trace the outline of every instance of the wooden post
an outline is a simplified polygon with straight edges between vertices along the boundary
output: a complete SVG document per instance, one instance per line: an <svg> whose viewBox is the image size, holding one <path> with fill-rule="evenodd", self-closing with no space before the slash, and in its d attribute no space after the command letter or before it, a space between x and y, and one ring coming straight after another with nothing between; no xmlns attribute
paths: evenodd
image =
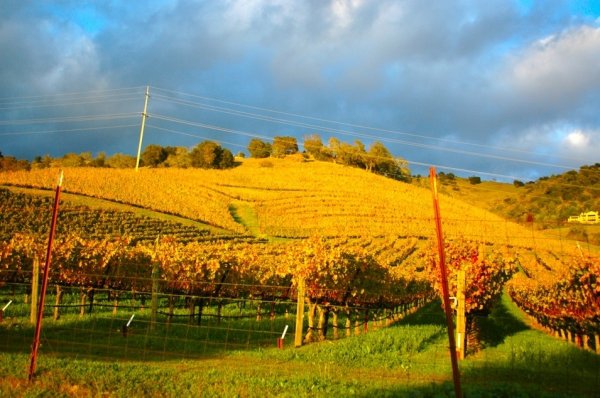
<svg viewBox="0 0 600 398"><path fill-rule="evenodd" d="M39 259L36 257L34 257L33 262L32 278L31 299L30 322L35 325L36 321L37 309L38 300L39 292L38 294L39 288Z"/></svg>
<svg viewBox="0 0 600 398"><path fill-rule="evenodd" d="M456 344L457 354L459 359L464 359L466 350L465 344L466 340L466 331L465 296L466 276L465 271L461 269L457 274L457 313L456 324L457 322L456 331Z"/></svg>
<svg viewBox="0 0 600 398"><path fill-rule="evenodd" d="M83 317L85 312L85 309L87 294L84 289L85 288L80 288L80 317Z"/></svg>
<svg viewBox="0 0 600 398"><path fill-rule="evenodd" d="M60 315L59 307L60 305L63 293L63 290L62 290L60 285L56 285L56 294L55 301L54 314L53 318L55 321L59 319Z"/></svg>
<svg viewBox="0 0 600 398"><path fill-rule="evenodd" d="M345 336L347 337L351 336L352 315L350 314L352 314L350 310L347 310L346 313L345 332Z"/></svg>
<svg viewBox="0 0 600 398"><path fill-rule="evenodd" d="M262 319L262 302L259 302L257 306L256 319L256 321L261 321Z"/></svg>
<svg viewBox="0 0 600 398"><path fill-rule="evenodd" d="M195 316L195 313L196 301L194 297L190 296L188 296L189 300L188 306L189 310L189 323L192 324Z"/></svg>
<svg viewBox="0 0 600 398"><path fill-rule="evenodd" d="M594 336L595 346L595 350L596 354L600 354L600 335L596 335Z"/></svg>
<svg viewBox="0 0 600 398"><path fill-rule="evenodd" d="M119 302L119 295L116 291L114 294L113 306L113 310L112 312L113 316L116 316L117 314Z"/></svg>
<svg viewBox="0 0 600 398"><path fill-rule="evenodd" d="M304 313L305 291L305 284L304 280L300 278L298 281L297 292L297 307L296 316L295 339L295 347L301 347L303 338L303 325Z"/></svg>
<svg viewBox="0 0 600 398"><path fill-rule="evenodd" d="M152 284L151 307L151 321L150 326L151 330L154 330L156 324L158 311L158 299L159 283L160 271L158 263L153 264L152 277Z"/></svg>

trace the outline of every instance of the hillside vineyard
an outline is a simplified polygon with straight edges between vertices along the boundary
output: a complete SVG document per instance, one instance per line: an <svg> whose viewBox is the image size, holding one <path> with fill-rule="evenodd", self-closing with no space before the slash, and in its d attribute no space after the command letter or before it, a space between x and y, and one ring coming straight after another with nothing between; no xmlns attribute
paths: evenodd
<svg viewBox="0 0 600 398"><path fill-rule="evenodd" d="M227 238L201 231L202 239L181 239L188 231L154 225L151 235L146 228L122 230L107 227L107 236L85 235L79 226L59 237L53 283L76 287L107 287L111 289L147 291L156 275L173 293L213 297L265 296L260 285L288 287L271 294L273 299L291 299L300 285L313 312L328 313L330 306L389 307L431 300L438 278L430 192L423 188L333 163L285 159L247 160L237 167L226 170L147 168L138 171L95 168L65 168L64 191L176 215L229 231ZM488 313L508 282L508 292L518 304L547 328L581 337L582 341L595 341L599 334L600 299L598 249L589 245L584 252L575 242L557 239L541 231L524 227L454 198L442 196L441 204L452 294L456 295L456 275L459 270L466 271L466 316ZM0 246L1 277L4 282L29 282L34 257L43 261L45 236L35 229L19 231L15 229ZM44 169L0 173L0 185L49 189L59 170ZM12 202L12 211L23 215L35 211L35 201ZM119 223L125 220L107 212L98 222ZM77 225L77 214L65 223Z"/></svg>

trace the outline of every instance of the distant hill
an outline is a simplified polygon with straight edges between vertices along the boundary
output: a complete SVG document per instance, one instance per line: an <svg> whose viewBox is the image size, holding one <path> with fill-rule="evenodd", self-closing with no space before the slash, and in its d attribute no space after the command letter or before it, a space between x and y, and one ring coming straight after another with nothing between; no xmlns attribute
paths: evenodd
<svg viewBox="0 0 600 398"><path fill-rule="evenodd" d="M566 222L569 216L578 215L583 212L592 211L600 211L600 163L590 166L583 166L577 171L573 170L562 174L548 177L543 177L536 181L525 184L519 188L520 194L516 197L506 198L497 210L508 218L517 221L527 221L528 215L532 216L535 222L542 223L549 227L556 226Z"/></svg>
<svg viewBox="0 0 600 398"><path fill-rule="evenodd" d="M568 218L589 211L600 211L600 162L590 166L583 166L577 171L573 170L562 174L543 177L537 180L525 183L518 181L507 183L488 181L474 184L467 179L458 177L451 174L441 175L441 191L450 196L494 213L508 220L525 225L529 228L551 230L554 236L582 241L600 246L600 225L587 225L567 223ZM412 180L414 184L424 187L430 185L426 178Z"/></svg>
<svg viewBox="0 0 600 398"><path fill-rule="evenodd" d="M262 238L304 238L316 235L332 237L371 236L392 236L425 240L434 237L433 211L430 190L351 167L321 161L305 161L298 157L281 159L245 159L236 167L226 170L183 169L173 168L145 168L136 173L132 169L65 168L64 191L104 199L175 215L243 234L250 234ZM466 203L460 195L453 197L443 195L441 201L444 232L449 239L463 238L495 243L525 246L532 245L530 228L525 228L483 209ZM0 173L0 184L52 189L59 170L51 169ZM455 191L446 189L449 194Z"/></svg>

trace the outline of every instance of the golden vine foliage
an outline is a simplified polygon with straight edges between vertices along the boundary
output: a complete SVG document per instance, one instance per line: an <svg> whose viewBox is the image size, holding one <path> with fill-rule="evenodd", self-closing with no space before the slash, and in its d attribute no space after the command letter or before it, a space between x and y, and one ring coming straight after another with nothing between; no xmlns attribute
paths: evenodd
<svg viewBox="0 0 600 398"><path fill-rule="evenodd" d="M377 261L372 245L363 245L360 239L327 240L322 238L314 238L299 242L276 244L219 241L182 243L166 236L153 244L129 245L127 239L110 239L99 241L90 241L71 236L57 241L50 276L51 282L66 285L149 291L154 278L160 282L162 290L182 294L190 294L211 297L265 296L290 298L291 288L302 278L307 284L307 296L310 300L346 305L358 305L402 303L426 296L430 290L428 285L408 278L394 276L389 265ZM30 236L19 235L9 244L2 245L0 263L3 269L0 280L12 282L26 280L30 274L30 268L23 264L30 264L34 256L39 254L40 243ZM154 267L158 267L159 274L152 276Z"/></svg>
<svg viewBox="0 0 600 398"><path fill-rule="evenodd" d="M246 228L234 219L231 212L236 203L243 202L256 213L259 233L269 236L305 238L315 235L328 236L398 236L428 239L434 236L430 190L393 180L357 169L325 162L294 162L284 159L270 159L274 167L261 167L260 161L248 158L238 167L227 170L178 169L171 168L142 169L138 172L125 169L65 168L64 190L130 204L198 220L239 233L247 233ZM529 230L485 211L444 195L441 201L445 235L450 238L461 237L490 243L529 247L547 242L556 246L556 242L548 239L542 232ZM43 188L52 187L58 173L56 169L38 170L0 173L0 183Z"/></svg>
<svg viewBox="0 0 600 398"><path fill-rule="evenodd" d="M229 170L163 169L122 170L85 168L65 169L65 191L136 205L201 221L244 235L249 231L233 218L236 203L242 203L255 213L258 232L269 236L299 238L289 243L198 242L185 244L167 238L133 247L125 240L86 241L75 237L59 237L55 257L56 268L50 278L60 283L142 289L150 289L153 268L158 265L162 287L187 294L224 295L259 295L266 294L255 287L261 285L293 286L301 276L307 283L310 299L342 304L350 301L366 303L395 301L410 295L426 295L433 280L436 251L430 244L434 235L430 194L428 190L344 166L322 162L296 162L271 158L272 167L262 167L261 161L248 159L240 166ZM594 308L598 286L597 248L588 249L588 261L565 255L565 242L551 238L542 231L528 229L442 194L440 201L451 275L462 266L468 271L467 309L471 312L486 311L517 266L521 271L510 284L512 297L530 311L589 329L598 325L598 314ZM33 255L43 260L45 245L31 237L16 235L9 242L0 243L1 280L27 280ZM38 170L0 173L0 183L41 188L53 187L58 170ZM553 288L565 299L559 302L566 312L558 314L550 302ZM280 289L276 295L291 294ZM530 301L540 305L526 307Z"/></svg>
<svg viewBox="0 0 600 398"><path fill-rule="evenodd" d="M554 263L554 269L540 268L519 273L508 283L508 291L514 301L543 325L555 329L565 329L577 334L600 334L600 259L588 256L573 256Z"/></svg>
<svg viewBox="0 0 600 398"><path fill-rule="evenodd" d="M515 260L511 255L490 247L475 242L462 240L445 242L446 268L450 295L457 297L457 274L459 270L465 271L466 278L465 293L465 311L467 315L477 313L488 313L495 301L502 292L503 287L516 270ZM440 271L437 249L432 245L425 255L431 281L441 296Z"/></svg>

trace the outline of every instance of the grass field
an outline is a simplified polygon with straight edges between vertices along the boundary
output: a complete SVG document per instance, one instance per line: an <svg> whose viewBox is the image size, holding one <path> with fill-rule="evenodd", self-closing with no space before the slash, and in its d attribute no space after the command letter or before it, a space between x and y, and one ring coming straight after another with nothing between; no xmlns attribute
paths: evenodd
<svg viewBox="0 0 600 398"><path fill-rule="evenodd" d="M252 397L277 396L294 397L361 396L451 397L453 392L443 317L438 301L392 326L333 342L329 341L292 349L290 340L283 349L264 347L222 351L196 352L188 359L166 357L161 360L145 358L143 351L128 349L121 344L98 345L90 358L69 339L57 340L42 346L35 383L28 385L26 375L29 362L28 341L3 348L0 358L0 396L229 396ZM530 328L521 312L504 296L491 315L480 321L483 350L460 363L466 397L549 397L596 396L600 388L600 357ZM0 326L4 341L14 341L17 335L30 335L30 331L7 328L6 322ZM89 342L93 337L81 331ZM116 333L111 338L125 340Z"/></svg>

